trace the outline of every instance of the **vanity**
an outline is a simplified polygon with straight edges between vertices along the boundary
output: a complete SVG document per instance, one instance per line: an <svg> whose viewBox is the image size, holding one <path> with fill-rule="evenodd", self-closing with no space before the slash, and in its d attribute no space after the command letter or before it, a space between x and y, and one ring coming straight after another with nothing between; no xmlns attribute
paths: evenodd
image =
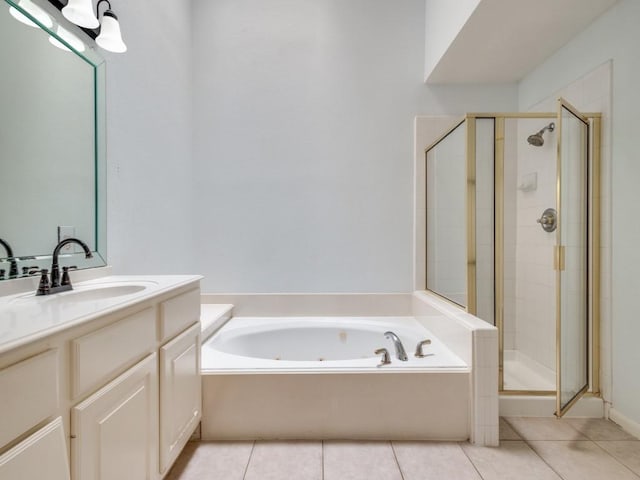
<svg viewBox="0 0 640 480"><path fill-rule="evenodd" d="M0 297L0 460L0 479L92 480L159 479L165 475L197 427L201 417L200 343L200 276L108 276L77 283L73 291L36 298L33 291Z"/></svg>
<svg viewBox="0 0 640 480"><path fill-rule="evenodd" d="M164 477L199 423L201 415L200 347L200 277L192 275L114 276L106 265L107 230L106 219L106 183L107 173L105 93L106 63L80 29L66 21L48 0L0 0L0 60L4 68L0 83L0 257L0 480L158 480ZM51 289L37 283L59 264L65 276L60 285L66 287L70 276L74 290L61 291L51 274ZM84 250L64 239L80 239Z"/></svg>

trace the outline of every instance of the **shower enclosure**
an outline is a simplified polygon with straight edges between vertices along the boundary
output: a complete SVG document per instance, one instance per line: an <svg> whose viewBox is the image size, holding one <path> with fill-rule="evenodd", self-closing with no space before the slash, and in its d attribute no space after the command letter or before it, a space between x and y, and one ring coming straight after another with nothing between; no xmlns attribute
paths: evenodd
<svg viewBox="0 0 640 480"><path fill-rule="evenodd" d="M594 113L582 114L563 99L559 99L557 113L468 114L426 150L426 288L499 327L500 389L503 394L556 395L556 415L561 416L587 391L597 395L599 389L599 284L599 184L600 114Z"/></svg>

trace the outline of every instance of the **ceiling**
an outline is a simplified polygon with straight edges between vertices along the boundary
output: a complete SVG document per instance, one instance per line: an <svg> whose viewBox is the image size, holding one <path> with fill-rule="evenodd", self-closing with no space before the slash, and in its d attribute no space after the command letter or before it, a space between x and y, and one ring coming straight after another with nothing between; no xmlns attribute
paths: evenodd
<svg viewBox="0 0 640 480"><path fill-rule="evenodd" d="M482 0L425 81L430 84L451 83L504 83L517 82L591 23L618 0Z"/></svg>

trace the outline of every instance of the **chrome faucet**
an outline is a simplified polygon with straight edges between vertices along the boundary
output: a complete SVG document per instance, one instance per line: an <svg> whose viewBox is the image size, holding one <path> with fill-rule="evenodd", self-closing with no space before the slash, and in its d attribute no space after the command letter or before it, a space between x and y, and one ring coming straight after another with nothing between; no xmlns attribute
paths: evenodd
<svg viewBox="0 0 640 480"><path fill-rule="evenodd" d="M71 243L75 243L79 245L83 248L85 254L85 258L92 258L93 256L89 247L82 241L76 238L66 238L58 243L54 250L52 255L51 278L50 284L48 278L48 272L45 268L40 271L41 275L40 284L36 293L37 296L51 294L69 290L73 290L69 276L68 270L77 267L63 267L64 273L60 281L60 273L58 261L59 255L62 248Z"/></svg>
<svg viewBox="0 0 640 480"><path fill-rule="evenodd" d="M6 251L7 256L7 260L10 262L9 279L18 277L17 263L11 248L9 244L4 240L0 237L0 245L2 245Z"/></svg>
<svg viewBox="0 0 640 480"><path fill-rule="evenodd" d="M395 348L396 356L400 361L407 361L408 357L401 341L395 333L391 331L384 332L385 337L392 340Z"/></svg>

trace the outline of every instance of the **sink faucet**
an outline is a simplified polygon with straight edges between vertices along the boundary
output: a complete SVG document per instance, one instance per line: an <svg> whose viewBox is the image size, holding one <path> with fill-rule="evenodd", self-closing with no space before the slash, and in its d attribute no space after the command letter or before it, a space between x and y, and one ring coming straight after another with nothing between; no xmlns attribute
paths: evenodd
<svg viewBox="0 0 640 480"><path fill-rule="evenodd" d="M7 258L10 262L9 279L14 278L18 276L17 262L16 261L13 254L12 249L8 243L0 237L0 243L4 248L6 250Z"/></svg>
<svg viewBox="0 0 640 480"><path fill-rule="evenodd" d="M392 340L394 344L395 349L397 358L402 361L407 361L408 357L401 341L395 333L391 331L384 332L385 337Z"/></svg>
<svg viewBox="0 0 640 480"><path fill-rule="evenodd" d="M71 243L75 243L79 245L83 248L85 254L85 258L92 258L93 256L89 247L82 241L76 238L66 238L58 243L54 250L52 255L51 278L50 285L47 277L48 271L44 269L40 271L41 275L40 284L36 293L37 296L52 294L73 289L68 274L68 270L76 267L64 267L64 274L60 282L60 273L58 261L59 255L62 248Z"/></svg>

